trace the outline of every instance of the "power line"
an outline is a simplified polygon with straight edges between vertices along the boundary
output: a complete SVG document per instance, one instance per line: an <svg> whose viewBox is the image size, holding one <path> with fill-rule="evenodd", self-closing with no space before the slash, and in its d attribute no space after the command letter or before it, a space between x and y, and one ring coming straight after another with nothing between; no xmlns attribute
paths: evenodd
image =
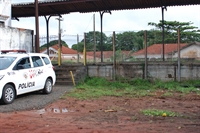
<svg viewBox="0 0 200 133"><path fill-rule="evenodd" d="M89 23L87 27L84 31L85 32L88 28L93 18L93 14L92 16Z"/></svg>

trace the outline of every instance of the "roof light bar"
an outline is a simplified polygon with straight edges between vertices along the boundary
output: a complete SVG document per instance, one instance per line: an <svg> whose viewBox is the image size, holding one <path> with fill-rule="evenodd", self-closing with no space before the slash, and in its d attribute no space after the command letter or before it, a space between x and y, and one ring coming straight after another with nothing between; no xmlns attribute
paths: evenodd
<svg viewBox="0 0 200 133"><path fill-rule="evenodd" d="M26 50L1 50L1 52L0 50L1 54L12 53L26 53Z"/></svg>

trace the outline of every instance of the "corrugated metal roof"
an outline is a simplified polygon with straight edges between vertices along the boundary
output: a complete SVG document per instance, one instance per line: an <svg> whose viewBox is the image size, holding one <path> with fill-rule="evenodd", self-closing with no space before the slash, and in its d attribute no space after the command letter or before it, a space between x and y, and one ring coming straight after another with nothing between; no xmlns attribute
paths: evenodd
<svg viewBox="0 0 200 133"><path fill-rule="evenodd" d="M39 3L39 16L50 15L67 14L73 12L87 13L88 12L95 12L107 10L124 10L137 9L152 8L156 8L164 6L173 6L194 5L198 5L200 4L200 0L41 0L37 2ZM31 17L35 16L35 7L33 2L29 2L31 3L24 3L12 4L12 17L17 17L15 18L22 17Z"/></svg>

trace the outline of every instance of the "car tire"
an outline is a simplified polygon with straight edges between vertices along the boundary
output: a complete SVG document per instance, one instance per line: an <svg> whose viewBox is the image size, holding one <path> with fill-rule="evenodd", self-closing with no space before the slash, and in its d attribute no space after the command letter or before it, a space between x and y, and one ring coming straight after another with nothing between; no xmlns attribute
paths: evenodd
<svg viewBox="0 0 200 133"><path fill-rule="evenodd" d="M2 94L1 103L6 104L10 104L14 101L15 97L15 90L13 86L8 84L4 86Z"/></svg>
<svg viewBox="0 0 200 133"><path fill-rule="evenodd" d="M48 78L45 83L45 85L43 91L44 94L50 94L52 92L53 88L52 80L49 78Z"/></svg>

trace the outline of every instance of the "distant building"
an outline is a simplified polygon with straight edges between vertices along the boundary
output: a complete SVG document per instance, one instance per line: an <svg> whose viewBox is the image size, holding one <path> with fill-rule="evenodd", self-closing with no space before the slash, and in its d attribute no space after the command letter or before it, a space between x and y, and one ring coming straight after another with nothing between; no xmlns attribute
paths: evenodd
<svg viewBox="0 0 200 133"><path fill-rule="evenodd" d="M154 44L148 47L147 48L147 57L149 60L153 60L160 59L163 57L163 44ZM165 44L164 47L164 55L165 59L169 59L176 58L178 57L177 51L178 53L178 44ZM181 44L180 43L181 57L182 58L188 58L191 56L183 56L183 52L185 53L187 51L191 50L192 47L189 48L188 46L191 46L193 44L198 44L196 41L195 43L191 43L191 45L185 44L187 43ZM133 53L132 56L134 56L134 58L139 59L144 59L145 57L145 49L143 49ZM183 49L185 48L188 47L185 52L184 51ZM198 49L200 50L200 46ZM194 48L193 50L195 50Z"/></svg>
<svg viewBox="0 0 200 133"><path fill-rule="evenodd" d="M113 51L103 51L103 56L102 54L103 59L105 62L110 61L112 61L113 53ZM120 55L120 59L118 60L123 60L127 58L129 55L129 53L132 51L121 51ZM88 51L90 52L86 52L87 56L87 59L93 59L94 57L94 52L92 51ZM96 51L96 59L98 63L101 59L101 51Z"/></svg>
<svg viewBox="0 0 200 133"><path fill-rule="evenodd" d="M180 57L183 58L187 59L185 58L190 59L200 59L200 43L198 42L192 42L194 43L189 43L189 44L181 48L180 53ZM177 58L178 57L178 53L179 52L175 51L171 53L173 57L173 58Z"/></svg>
<svg viewBox="0 0 200 133"><path fill-rule="evenodd" d="M64 46L62 46L62 50L61 55L63 60L64 59L77 60L77 51ZM52 58L57 58L58 56L58 52L59 46L60 45L56 44L50 47L49 48L49 57ZM47 54L47 49L43 50L40 52L43 53ZM78 57L83 58L83 55L81 54L78 55L80 56Z"/></svg>

